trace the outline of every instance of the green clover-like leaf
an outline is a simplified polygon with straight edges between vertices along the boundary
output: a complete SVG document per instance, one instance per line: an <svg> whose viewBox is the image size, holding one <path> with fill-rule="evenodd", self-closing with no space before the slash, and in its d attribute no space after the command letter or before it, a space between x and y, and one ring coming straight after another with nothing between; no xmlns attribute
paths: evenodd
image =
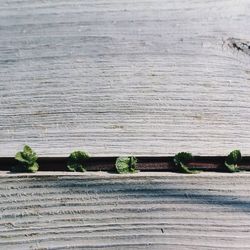
<svg viewBox="0 0 250 250"><path fill-rule="evenodd" d="M34 173L38 171L39 167L38 163L35 162L34 164L28 166L27 168L27 172Z"/></svg>
<svg viewBox="0 0 250 250"><path fill-rule="evenodd" d="M86 171L85 166L85 161L91 157L86 152L82 151L75 151L71 153L68 159L67 167L69 171L76 172L82 172Z"/></svg>
<svg viewBox="0 0 250 250"><path fill-rule="evenodd" d="M177 167L179 172L183 173L192 174L200 172L195 170L190 170L187 165L187 164L193 160L193 157L191 153L185 152L181 152L177 154L176 154L174 158L174 162L176 167Z"/></svg>
<svg viewBox="0 0 250 250"><path fill-rule="evenodd" d="M241 160L242 158L240 150L235 150L231 152L230 153L227 157L225 161L225 166L228 171L233 173L234 172L239 172L238 164Z"/></svg>
<svg viewBox="0 0 250 250"><path fill-rule="evenodd" d="M34 172L38 171L39 167L37 160L38 158L35 152L27 145L25 145L22 151L16 153L15 158L19 163L19 165L14 167L13 167L11 171L18 172L30 172L34 173Z"/></svg>
<svg viewBox="0 0 250 250"><path fill-rule="evenodd" d="M119 174L133 173L137 172L136 169L137 162L137 158L133 156L129 156L127 157L121 157L117 158L115 166L116 166L116 169Z"/></svg>
<svg viewBox="0 0 250 250"><path fill-rule="evenodd" d="M23 149L23 152L28 155L33 154L34 154L33 150L31 149L32 148L27 145L25 145Z"/></svg>

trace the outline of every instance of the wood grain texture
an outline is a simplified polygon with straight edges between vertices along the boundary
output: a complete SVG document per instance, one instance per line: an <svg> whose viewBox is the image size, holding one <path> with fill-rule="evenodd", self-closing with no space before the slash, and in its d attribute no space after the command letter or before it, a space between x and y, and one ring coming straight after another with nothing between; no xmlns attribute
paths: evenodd
<svg viewBox="0 0 250 250"><path fill-rule="evenodd" d="M250 82L249 52L250 30L250 4L249 0L122 0L117 1L111 0L20 0L1 0L0 9L0 156L12 156L27 142L42 156L67 156L73 149L83 148L96 156L113 156L125 154L148 155L172 155L179 151L188 150L197 155L224 155L234 148L239 148L246 154L250 155L250 104L249 100Z"/></svg>
<svg viewBox="0 0 250 250"><path fill-rule="evenodd" d="M250 195L249 173L227 174L204 173L197 175L186 175L166 173L143 173L121 176L102 173L70 174L66 173L39 173L32 175L13 175L1 173L0 180L0 249L130 249L250 249Z"/></svg>

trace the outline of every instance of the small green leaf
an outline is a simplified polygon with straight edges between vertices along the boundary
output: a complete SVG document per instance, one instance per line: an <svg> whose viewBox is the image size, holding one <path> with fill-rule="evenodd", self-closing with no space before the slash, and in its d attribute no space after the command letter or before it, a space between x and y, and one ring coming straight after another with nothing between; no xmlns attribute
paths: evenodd
<svg viewBox="0 0 250 250"><path fill-rule="evenodd" d="M129 170L129 160L126 158L121 158L116 161L116 166L117 172L121 174L123 173L127 173L131 172Z"/></svg>
<svg viewBox="0 0 250 250"><path fill-rule="evenodd" d="M30 147L27 145L25 145L23 149L23 152L28 155L33 153L33 151L32 151L31 147Z"/></svg>
<svg viewBox="0 0 250 250"><path fill-rule="evenodd" d="M78 168L78 164L71 163L71 164L68 163L67 167L69 171L74 172L76 172Z"/></svg>
<svg viewBox="0 0 250 250"><path fill-rule="evenodd" d="M89 154L83 151L75 151L71 153L69 157L70 162L71 161L78 162L85 161L85 160L90 158L90 156L88 155Z"/></svg>
<svg viewBox="0 0 250 250"><path fill-rule="evenodd" d="M193 157L191 153L185 152L181 152L177 154L176 154L174 158L174 162L176 167L177 167L179 172L183 173L192 174L197 173L200 171L190 170L187 165L187 164L193 160Z"/></svg>
<svg viewBox="0 0 250 250"><path fill-rule="evenodd" d="M137 158L133 156L128 156L130 157L121 157L117 158L115 166L116 166L116 169L119 174L134 173L136 172Z"/></svg>
<svg viewBox="0 0 250 250"><path fill-rule="evenodd" d="M234 172L239 172L238 166L237 166L239 162L240 162L242 158L240 150L235 150L231 152L227 157L225 161L225 166L228 171L233 173Z"/></svg>
<svg viewBox="0 0 250 250"><path fill-rule="evenodd" d="M69 171L76 172L82 172L86 171L85 166L85 161L91 157L85 152L81 151L75 151L71 153L68 159L68 162L67 167Z"/></svg>
<svg viewBox="0 0 250 250"><path fill-rule="evenodd" d="M130 164L129 162L130 170L131 173L135 173L136 172L137 158L132 156L130 158Z"/></svg>
<svg viewBox="0 0 250 250"><path fill-rule="evenodd" d="M16 160L23 163L31 165L35 163L36 162L38 158L36 154L29 146L25 145L23 149L23 151L17 153L15 157Z"/></svg>
<svg viewBox="0 0 250 250"><path fill-rule="evenodd" d="M69 171L74 172L84 172L86 171L82 164L76 163L70 163L72 164L68 164L67 167Z"/></svg>
<svg viewBox="0 0 250 250"><path fill-rule="evenodd" d="M15 167L12 168L11 171L18 172L30 172L34 173L35 172L39 169L39 165L37 164L37 160L38 158L36 154L29 146L25 145L23 149L23 151L16 153L15 158L19 163L19 165Z"/></svg>
<svg viewBox="0 0 250 250"><path fill-rule="evenodd" d="M28 163L26 159L23 158L22 152L18 152L17 154L16 152L15 159L18 161L24 163Z"/></svg>
<svg viewBox="0 0 250 250"><path fill-rule="evenodd" d="M28 165L27 171L28 169L27 173L28 172L34 173L38 171L39 167L38 163L35 163L33 164L29 166Z"/></svg>

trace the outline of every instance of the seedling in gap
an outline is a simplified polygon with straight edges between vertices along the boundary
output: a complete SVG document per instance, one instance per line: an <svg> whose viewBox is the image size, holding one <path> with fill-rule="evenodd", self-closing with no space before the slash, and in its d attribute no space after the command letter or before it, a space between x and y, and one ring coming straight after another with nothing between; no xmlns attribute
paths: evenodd
<svg viewBox="0 0 250 250"><path fill-rule="evenodd" d="M240 150L235 150L231 152L227 157L225 161L225 166L228 171L233 173L234 172L238 172L240 171L237 164L241 161L242 158Z"/></svg>
<svg viewBox="0 0 250 250"><path fill-rule="evenodd" d="M181 152L177 154L176 154L174 158L174 162L176 167L179 172L183 173L192 174L200 172L195 170L190 170L187 165L189 163L193 160L193 157L191 153L185 152Z"/></svg>
<svg viewBox="0 0 250 250"><path fill-rule="evenodd" d="M76 172L85 172L86 170L86 165L85 167L86 160L90 158L90 157L87 152L81 151L75 151L71 153L68 159L67 167L69 171Z"/></svg>
<svg viewBox="0 0 250 250"><path fill-rule="evenodd" d="M116 166L116 169L119 174L135 173L136 172L137 158L133 156L129 156L127 157L121 157L117 158L115 166Z"/></svg>
<svg viewBox="0 0 250 250"><path fill-rule="evenodd" d="M13 167L11 171L14 172L24 172L33 173L38 171L39 167L37 160L38 158L35 152L27 145L25 145L23 149L23 151L19 152L15 155L15 159L20 163L15 167Z"/></svg>

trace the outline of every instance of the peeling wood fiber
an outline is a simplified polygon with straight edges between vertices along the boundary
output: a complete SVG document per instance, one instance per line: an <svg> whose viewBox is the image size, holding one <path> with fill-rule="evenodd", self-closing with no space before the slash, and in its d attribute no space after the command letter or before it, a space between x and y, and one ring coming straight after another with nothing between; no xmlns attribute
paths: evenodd
<svg viewBox="0 0 250 250"><path fill-rule="evenodd" d="M225 155L234 148L240 148L244 154L250 155L250 104L249 100L250 86L250 62L247 44L250 39L250 0L223 0L219 1L197 0L118 0L83 0L47 0L43 1L33 0L19 1L1 0L0 11L0 157L11 157L26 143L32 146L40 156L67 156L72 150L83 148L95 156L114 156L128 154L157 156L165 155L170 156L180 151L190 151L195 155Z"/></svg>
<svg viewBox="0 0 250 250"><path fill-rule="evenodd" d="M7 249L89 249L171 249L175 250L204 249L250 249L250 194L249 173L231 174L202 173L199 175L187 175L164 173L154 173L119 176L105 173L67 174L38 173L34 175L8 175L0 173L0 249Z"/></svg>

